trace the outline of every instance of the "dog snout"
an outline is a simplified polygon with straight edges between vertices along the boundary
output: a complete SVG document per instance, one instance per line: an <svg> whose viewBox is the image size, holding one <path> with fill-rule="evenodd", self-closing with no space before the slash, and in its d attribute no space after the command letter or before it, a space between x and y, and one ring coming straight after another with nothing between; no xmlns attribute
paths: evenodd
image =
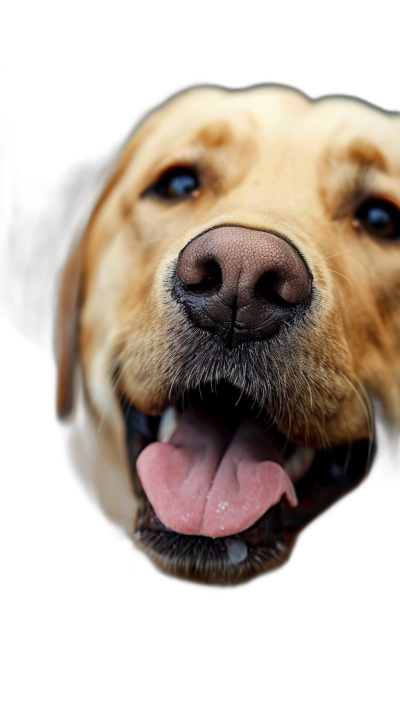
<svg viewBox="0 0 400 714"><path fill-rule="evenodd" d="M312 275L302 256L288 240L273 233L236 226L224 226L209 230L193 239L181 252L176 268L177 279L173 295L183 307L193 323L210 332L216 333L230 348L242 342L267 339L283 322L288 325L294 322L300 311L306 310L310 302L312 283Z"/></svg>

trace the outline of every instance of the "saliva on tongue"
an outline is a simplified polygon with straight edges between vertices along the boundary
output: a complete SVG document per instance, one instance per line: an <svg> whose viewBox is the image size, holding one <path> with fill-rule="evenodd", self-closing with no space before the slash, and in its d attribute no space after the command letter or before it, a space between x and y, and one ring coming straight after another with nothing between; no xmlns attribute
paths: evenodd
<svg viewBox="0 0 400 714"><path fill-rule="evenodd" d="M233 431L229 425L205 412L201 407L186 407L179 416L178 425L168 443L153 442L144 449L137 460L137 471L147 497L160 521L169 528L181 534L208 536L214 538L228 536L239 533L253 525L263 514L284 497L291 506L297 506L297 499L293 483L282 466L277 462L281 456L257 419L243 418Z"/></svg>

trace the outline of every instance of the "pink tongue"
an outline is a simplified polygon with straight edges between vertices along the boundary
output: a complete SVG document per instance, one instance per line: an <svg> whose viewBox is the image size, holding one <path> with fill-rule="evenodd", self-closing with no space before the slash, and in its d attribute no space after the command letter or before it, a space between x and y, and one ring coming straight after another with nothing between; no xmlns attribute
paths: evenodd
<svg viewBox="0 0 400 714"><path fill-rule="evenodd" d="M278 454L258 423L247 419L242 421L233 436L223 424L202 413L185 410L180 416L177 430L167 444L156 442L146 447L137 460L138 473L145 492L158 517L168 527L181 534L221 537L241 532L252 525L270 508L279 502L284 494L292 507L298 504L293 484L283 468L271 458L277 458Z"/></svg>

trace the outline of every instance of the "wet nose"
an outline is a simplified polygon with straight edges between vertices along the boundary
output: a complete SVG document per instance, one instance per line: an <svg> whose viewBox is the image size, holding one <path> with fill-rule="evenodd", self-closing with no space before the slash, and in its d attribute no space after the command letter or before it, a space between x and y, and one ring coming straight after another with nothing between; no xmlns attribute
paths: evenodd
<svg viewBox="0 0 400 714"><path fill-rule="evenodd" d="M173 294L194 324L217 335L231 348L243 342L267 339L284 323L289 327L295 324L300 314L304 315L310 304L312 285L312 275L304 259L290 241L285 238L269 232L237 226L224 226L209 230L189 242L181 252L176 267L176 277Z"/></svg>

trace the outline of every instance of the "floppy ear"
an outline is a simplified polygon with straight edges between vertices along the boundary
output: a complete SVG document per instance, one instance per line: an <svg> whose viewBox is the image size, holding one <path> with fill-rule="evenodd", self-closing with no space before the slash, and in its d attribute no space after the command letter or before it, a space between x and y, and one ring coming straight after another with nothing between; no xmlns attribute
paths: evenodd
<svg viewBox="0 0 400 714"><path fill-rule="evenodd" d="M79 243L72 252L65 268L61 284L55 329L55 348L58 374L57 383L57 414L60 419L64 419L69 416L73 408L75 375L79 352L78 347L80 314L82 299L82 291L84 255L86 242L85 237L102 206L130 163L137 147L152 129L150 124L140 129L134 136L129 138L116 157L114 155L106 170L107 179L104 185L105 176L102 172L101 178L102 190Z"/></svg>
<svg viewBox="0 0 400 714"><path fill-rule="evenodd" d="M82 236L71 252L63 271L59 295L54 329L55 337L55 351L57 367L57 416L61 419L66 419L72 412L74 404L75 379L79 353L79 344L80 314L82 303L82 286L85 237L90 224L109 189L112 184L112 178L104 190L105 174L109 174L110 166L103 167L100 174L95 174L87 198L90 203L89 219L82 223ZM93 199L97 201L93 210ZM114 156L111 163L115 162Z"/></svg>
<svg viewBox="0 0 400 714"><path fill-rule="evenodd" d="M83 242L74 248L69 258L63 275L58 305L55 330L55 343L57 367L57 414L60 419L64 419L72 412L73 404L75 375L78 356L79 319L83 262Z"/></svg>

